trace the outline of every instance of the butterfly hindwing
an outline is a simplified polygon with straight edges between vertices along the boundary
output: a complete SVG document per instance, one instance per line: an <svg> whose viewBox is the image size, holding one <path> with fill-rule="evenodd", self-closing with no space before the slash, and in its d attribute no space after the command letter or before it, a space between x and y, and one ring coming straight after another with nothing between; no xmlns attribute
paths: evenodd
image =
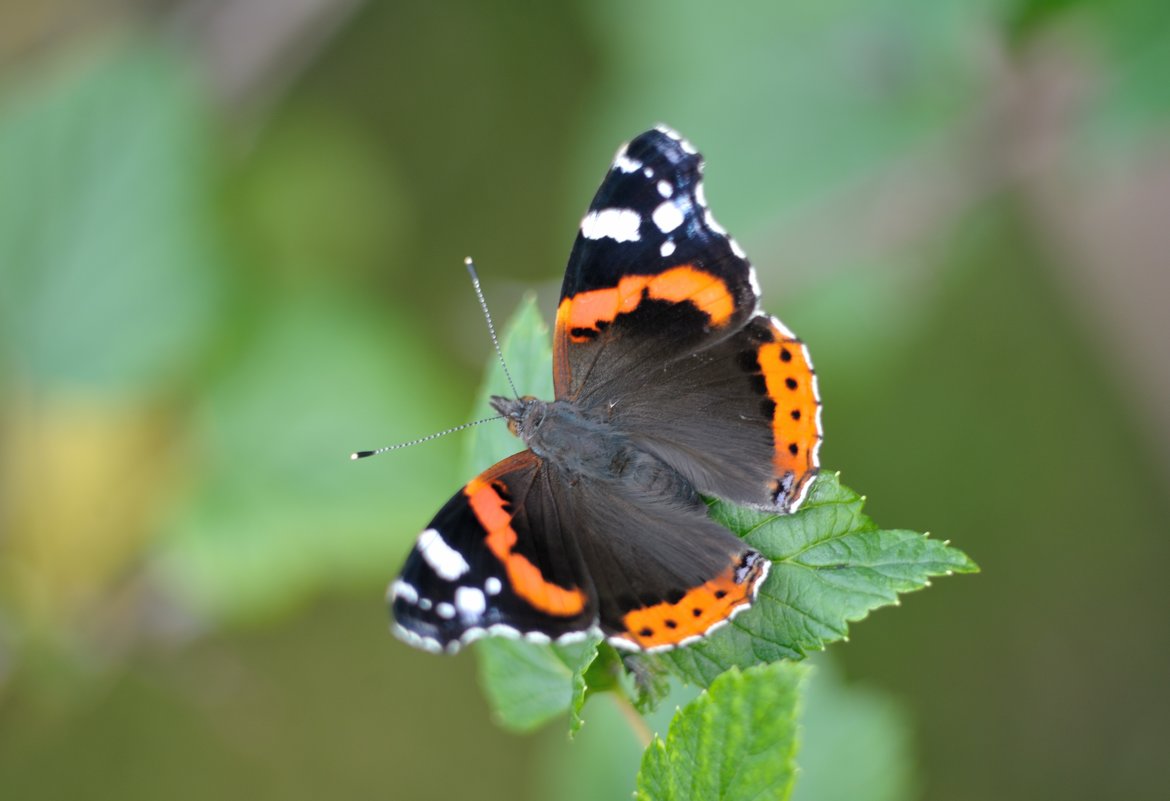
<svg viewBox="0 0 1170 801"><path fill-rule="evenodd" d="M784 513L793 511L800 505L816 473L821 439L819 398L816 377L803 344L776 319L758 314L736 333L707 348L662 365L635 391L622 394L610 412L611 425L682 473L700 492L734 502Z"/></svg>
<svg viewBox="0 0 1170 801"><path fill-rule="evenodd" d="M557 505L571 509L584 560L597 595L600 628L612 644L625 649L663 650L693 642L750 605L768 572L769 561L707 516L707 507L679 473L656 469L651 482L581 482L563 485L564 500Z"/></svg>

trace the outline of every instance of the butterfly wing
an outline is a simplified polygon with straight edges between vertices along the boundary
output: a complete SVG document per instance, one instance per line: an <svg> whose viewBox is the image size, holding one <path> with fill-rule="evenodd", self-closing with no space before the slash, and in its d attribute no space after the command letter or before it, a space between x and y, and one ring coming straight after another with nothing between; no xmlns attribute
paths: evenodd
<svg viewBox="0 0 1170 801"><path fill-rule="evenodd" d="M679 471L702 492L739 503L782 513L794 512L803 501L818 468L821 439L820 404L816 380L805 346L776 319L761 314L750 319L744 328L712 346L661 366L651 379L621 397L610 412L610 423L643 449L654 454Z"/></svg>
<svg viewBox="0 0 1170 801"><path fill-rule="evenodd" d="M822 435L817 380L806 348L781 322L758 311L759 292L753 268L742 251L711 216L701 187L702 159L690 145L666 128L642 133L620 151L581 225L564 281L554 337L554 376L557 394L597 413L686 476L700 491L733 501L785 513L799 507L816 472Z"/></svg>
<svg viewBox="0 0 1170 801"><path fill-rule="evenodd" d="M557 313L554 340L554 379L556 395L586 405L609 389L616 378L635 384L665 362L694 351L738 331L754 312L757 299L751 267L737 253L738 247L717 225L706 208L701 181L702 160L691 147L666 128L646 131L621 149L582 222L569 260Z"/></svg>
<svg viewBox="0 0 1170 801"><path fill-rule="evenodd" d="M540 640L572 638L594 626L597 616L595 598L570 523L556 507L549 466L528 449L503 460L471 481L437 513L412 550L398 579L391 584L387 595L395 621L394 632L408 643L431 651L454 651L462 644L492 632Z"/></svg>
<svg viewBox="0 0 1170 801"><path fill-rule="evenodd" d="M681 475L654 460L653 482L640 486L625 482L584 482L563 485L564 507L571 509L583 558L598 599L599 626L611 644L630 650L663 650L694 642L751 605L771 565L763 556L707 516L707 507ZM688 502L683 502L680 489L692 495Z"/></svg>
<svg viewBox="0 0 1170 801"><path fill-rule="evenodd" d="M429 650L451 652L486 633L519 636L538 641L566 641L598 629L615 645L629 649L661 650L692 641L751 605L770 563L706 515L706 506L681 476L655 461L653 480L647 484L573 480L527 450L503 461L470 482L443 507L420 538L388 595L395 620L395 633L410 644Z"/></svg>

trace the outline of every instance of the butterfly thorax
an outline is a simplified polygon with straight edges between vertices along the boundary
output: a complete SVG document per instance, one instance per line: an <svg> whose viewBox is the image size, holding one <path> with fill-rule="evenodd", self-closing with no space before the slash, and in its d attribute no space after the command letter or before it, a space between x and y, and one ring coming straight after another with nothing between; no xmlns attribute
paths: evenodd
<svg viewBox="0 0 1170 801"><path fill-rule="evenodd" d="M628 437L613 428L608 422L591 417L571 402L560 400L548 402L529 396L514 399L496 396L491 399L493 407L507 418L509 427L536 455L555 465L572 479L584 478L592 481L619 482L627 490L667 492L686 502L693 502L697 497L696 491L678 472L655 456L635 446Z"/></svg>

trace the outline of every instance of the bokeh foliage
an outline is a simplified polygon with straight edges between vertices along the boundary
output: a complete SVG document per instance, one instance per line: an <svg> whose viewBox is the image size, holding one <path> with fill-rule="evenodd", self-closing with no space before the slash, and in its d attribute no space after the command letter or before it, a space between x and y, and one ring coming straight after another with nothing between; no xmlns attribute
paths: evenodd
<svg viewBox="0 0 1170 801"><path fill-rule="evenodd" d="M386 636L381 592L418 529L463 480L457 437L353 466L347 452L435 431L466 419L489 347L459 261L475 254L498 316L533 285L547 314L577 219L618 142L660 119L685 132L708 156L708 196L759 267L767 305L809 342L827 402L825 459L873 497L867 512L964 543L984 567L979 581L947 582L893 614L879 614L836 651L844 677L822 705L830 722L816 724L818 673L812 678L803 761L812 782L815 739L850 729L849 694L917 732L918 755L892 747L893 780L864 783L873 798L941 798L1161 798L1170 701L1163 677L1170 650L1160 566L1170 556L1159 421L1143 415L1114 333L1071 277L1081 256L1053 215L1156 174L1167 136L1168 10L1160 3L1027 0L684 4L407 2L363 5L324 47L288 69L286 91L223 104L197 37L181 35L184 17L127 19L125 2L24 51L5 51L0 92L0 795L24 798L304 798L396 792L402 797L608 797L630 791L639 748L600 702L571 747L553 733L512 740L491 728L470 661L411 653ZM3 40L33 21L34 5L3 10ZM903 710L853 684L860 678L903 699Z"/></svg>

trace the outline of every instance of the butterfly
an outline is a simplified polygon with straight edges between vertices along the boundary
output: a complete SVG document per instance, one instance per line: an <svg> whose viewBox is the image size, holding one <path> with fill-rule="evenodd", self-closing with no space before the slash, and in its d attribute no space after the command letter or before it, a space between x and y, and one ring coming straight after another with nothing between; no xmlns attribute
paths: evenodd
<svg viewBox="0 0 1170 801"><path fill-rule="evenodd" d="M554 400L493 396L491 403L526 447L472 479L442 507L422 533L387 595L398 637L424 650L452 652L481 636L501 635L541 642L570 642L598 632L619 649L657 651L691 644L751 605L770 568L770 561L708 516L704 495L784 515L801 506L817 470L822 434L820 396L807 348L786 326L760 310L757 275L740 247L712 217L703 192L703 159L689 143L664 125L641 134L620 148L579 228L565 274L556 315L553 349Z"/></svg>

